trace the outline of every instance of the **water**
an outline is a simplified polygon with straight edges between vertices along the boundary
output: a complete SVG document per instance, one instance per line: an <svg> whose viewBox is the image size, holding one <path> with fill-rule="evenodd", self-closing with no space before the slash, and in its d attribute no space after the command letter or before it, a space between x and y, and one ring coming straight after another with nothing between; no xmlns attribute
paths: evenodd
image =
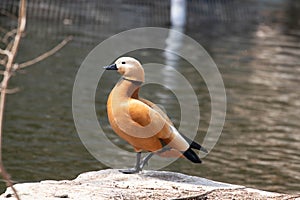
<svg viewBox="0 0 300 200"><path fill-rule="evenodd" d="M204 1L202 10L188 4L189 16L185 33L192 37L205 47L216 63L222 75L226 89L227 99L227 112L225 125L221 136L216 146L204 160L202 165L193 165L182 158L162 170L170 170L235 184L239 184L266 190L289 193L296 193L300 191L300 153L299 149L300 135L300 94L299 90L300 74L300 5L298 1L246 1L240 2L219 0L210 5ZM107 168L89 154L79 139L74 125L71 106L72 89L76 73L81 63L92 48L109 36L125 29L150 25L168 27L168 19L158 18L170 14L160 7L154 11L145 4L126 3L116 18L108 18L110 12L104 13L102 17L96 13L101 22L94 26L79 18L72 18L72 15L53 20L35 18L36 12L32 12L28 24L26 37L22 39L18 62L27 60L54 46L59 40L71 34L75 40L58 53L42 62L16 74L11 81L11 87L19 87L22 91L8 96L5 117L3 158L7 169L15 182L24 182L48 179L72 179L82 172ZM200 103L201 119L197 139L201 142L207 129L210 118L210 100L205 83L194 74L183 60L178 60L178 70L189 79L198 95ZM160 104L165 108L177 126L181 122L178 102L170 91L162 87L153 85L142 88L142 95ZM126 149L131 149L128 145L112 133L107 123L105 104L108 93L118 79L117 75L110 76L104 75L102 89L97 92L96 104L97 114L107 134L113 142ZM140 51L131 53L146 62L154 57L159 61L165 59L161 51ZM146 14L156 14L152 21L146 17L137 18L132 15L129 21L119 21L138 7ZM209 6L218 8L215 16ZM200 16L194 17L198 12L205 13ZM141 12L133 15L143 16ZM162 4L163 8L169 6ZM190 2L196 4L195 0Z"/></svg>

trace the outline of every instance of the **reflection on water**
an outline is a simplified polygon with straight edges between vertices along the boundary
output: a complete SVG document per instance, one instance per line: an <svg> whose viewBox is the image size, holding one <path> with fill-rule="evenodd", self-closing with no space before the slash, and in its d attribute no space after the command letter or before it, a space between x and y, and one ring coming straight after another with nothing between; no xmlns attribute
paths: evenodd
<svg viewBox="0 0 300 200"><path fill-rule="evenodd" d="M194 165L181 159L164 169L201 176L212 179L274 191L295 193L300 191L300 153L299 149L300 137L300 94L299 90L300 74L300 36L299 1L268 0L260 1L205 1L192 1L188 3L186 33L203 45L217 63L225 84L227 96L227 113L225 125L220 140L201 165ZM58 39L72 33L75 37L75 41L53 57L28 69L23 73L13 77L12 86L20 86L22 91L8 97L4 135L4 155L5 163L14 180L19 182L46 179L61 179L74 178L79 172L106 168L86 151L79 139L73 124L71 109L71 95L74 79L79 66L90 50L105 38L127 28L150 25L166 26L170 23L162 17L169 15L167 3L160 4L157 0L149 8L149 3L133 3L125 1L122 7L110 12L108 4L100 4L107 10L101 15L94 9L94 14L101 23L94 26L71 15L74 10L61 10L60 21L43 19L36 20L37 12L31 12L32 19L29 18L27 34L22 43L18 60L27 60L48 49L56 43ZM166 64L174 67L188 78L198 96L200 104L201 118L197 139L202 142L210 119L210 99L205 83L189 68L184 60L168 58ZM111 140L122 147L130 149L128 145L112 133L107 121L105 104L107 96L119 76L102 76L96 101L96 107L101 124ZM147 98L159 99L159 103L169 112L176 125L180 122L178 102L170 91L164 88L155 86L142 88L142 94ZM155 59L162 64L167 55L159 51L144 51L132 52L145 62ZM180 89L166 73L164 82ZM133 14L128 22L120 20L129 14ZM110 17L112 13L119 13L114 19ZM1 26L7 23L0 17ZM153 18L141 17L156 14ZM141 12L132 13L133 9ZM100 8L96 2L95 8ZM87 3L83 8L89 8ZM43 39L46 33L47 40Z"/></svg>

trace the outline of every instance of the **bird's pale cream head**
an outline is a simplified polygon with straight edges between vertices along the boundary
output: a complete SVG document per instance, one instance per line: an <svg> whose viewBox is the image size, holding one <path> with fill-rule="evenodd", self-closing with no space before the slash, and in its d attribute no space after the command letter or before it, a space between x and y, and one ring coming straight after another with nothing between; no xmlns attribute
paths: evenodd
<svg viewBox="0 0 300 200"><path fill-rule="evenodd" d="M124 78L130 80L135 81L144 82L144 70L142 67L142 66L139 61L131 57L122 57L118 59L117 59L115 63L118 71Z"/></svg>
<svg viewBox="0 0 300 200"><path fill-rule="evenodd" d="M142 67L142 66L139 61L131 57L122 57L118 59L114 62L116 63L109 66L103 67L107 70L117 70L123 77L125 79L133 81L144 82L144 70Z"/></svg>

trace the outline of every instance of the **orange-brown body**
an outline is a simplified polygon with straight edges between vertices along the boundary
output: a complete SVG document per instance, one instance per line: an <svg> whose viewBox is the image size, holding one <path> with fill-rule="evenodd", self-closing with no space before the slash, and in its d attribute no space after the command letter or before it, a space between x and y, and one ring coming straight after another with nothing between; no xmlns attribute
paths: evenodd
<svg viewBox="0 0 300 200"><path fill-rule="evenodd" d="M107 103L108 118L114 132L133 146L136 152L147 151L153 152L157 152L163 148L162 142L165 144L167 144L174 139L175 135L171 132L170 125L173 126L172 122L169 119L163 112L162 110L153 103L145 99L139 98L138 94L139 86L125 79L121 79L117 84L110 94ZM159 126L159 130L155 133L153 132L149 133L145 132L143 137L138 136L140 135L134 136L135 128L140 127L144 127L150 124L152 120L160 120ZM181 156L181 153L174 149L169 149L171 150L164 152L158 154L161 156ZM130 134L119 126L123 125L132 126L127 130L132 130ZM156 112L157 116L150 117L150 110L154 110ZM120 118L127 118L122 122L118 123L117 120ZM124 112L125 109L129 112ZM149 131L147 128L145 131ZM185 148L180 150L186 150Z"/></svg>

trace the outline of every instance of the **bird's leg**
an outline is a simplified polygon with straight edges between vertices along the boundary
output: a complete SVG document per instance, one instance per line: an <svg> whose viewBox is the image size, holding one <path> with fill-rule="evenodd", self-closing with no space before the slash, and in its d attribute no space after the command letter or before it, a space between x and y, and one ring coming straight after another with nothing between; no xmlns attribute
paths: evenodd
<svg viewBox="0 0 300 200"><path fill-rule="evenodd" d="M122 170L118 170L121 172L125 174L132 174L140 172L148 163L148 161L152 158L155 153L151 152L152 153L149 153L146 157L145 156L141 162L141 152L138 152L136 158L136 164L134 168L126 169ZM157 151L157 153L162 153L170 150L171 148L166 146L161 149L162 150Z"/></svg>
<svg viewBox="0 0 300 200"><path fill-rule="evenodd" d="M136 164L134 168L126 169L122 170L118 170L121 172L125 174L132 174L140 172L142 169L140 166L141 154L141 152L138 152L136 156Z"/></svg>
<svg viewBox="0 0 300 200"><path fill-rule="evenodd" d="M140 164L141 171L144 167L144 166L148 164L148 162L150 159L154 154L155 153L150 152L152 153L150 153L145 157L143 159Z"/></svg>
<svg viewBox="0 0 300 200"><path fill-rule="evenodd" d="M141 162L140 165L141 170L147 165L149 160L153 157L154 153L152 152L150 153L145 157L144 158ZM156 153L162 153L170 150L171 148L166 146L164 147L160 150Z"/></svg>

